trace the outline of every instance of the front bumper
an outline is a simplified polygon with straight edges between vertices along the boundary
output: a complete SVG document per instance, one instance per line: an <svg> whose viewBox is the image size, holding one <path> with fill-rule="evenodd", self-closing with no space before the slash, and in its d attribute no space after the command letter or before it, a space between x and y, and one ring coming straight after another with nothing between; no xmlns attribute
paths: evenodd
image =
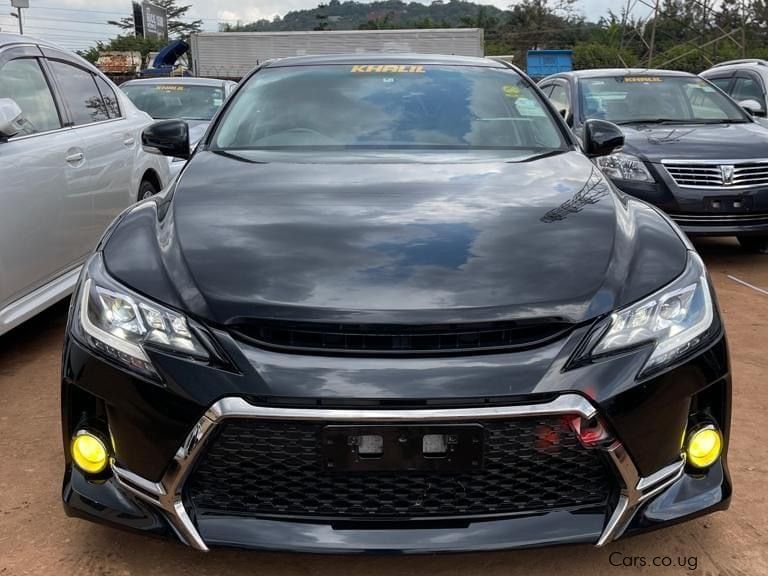
<svg viewBox="0 0 768 576"><path fill-rule="evenodd" d="M152 358L166 382L162 386L139 379L93 354L69 337L65 348L63 390L64 443L67 447L73 430L90 423L111 433L115 452L112 467L102 478L88 479L67 459L62 498L69 514L158 535L175 536L201 551L216 546L320 552L433 552L504 549L568 543L607 544L616 538L727 507L732 493L725 456L703 474L687 469L681 456L680 439L692 413L705 413L715 420L727 439L730 415L730 380L724 335L673 369L641 383L634 379L648 352L642 350L572 370L561 370L585 332L577 330L564 341L533 351L449 359L349 359L300 357L244 347L222 334L216 336L244 372L236 375L160 354ZM616 440L600 449L614 475L616 489L607 505L454 518L412 518L369 522L346 519L275 517L210 512L198 513L185 490L185 482L222 423L232 420L279 420L375 423L485 422L505 418L554 415L576 415L589 418L597 414L611 427ZM357 399L350 393L349 382L356 382ZM346 374L338 367L347 363Z"/></svg>
<svg viewBox="0 0 768 576"><path fill-rule="evenodd" d="M666 212L688 236L711 236L768 235L768 186L762 185L746 188L679 187L661 165L645 163L656 180L653 183L613 180L614 184L623 192L651 203ZM733 209L733 200L741 201L742 209Z"/></svg>

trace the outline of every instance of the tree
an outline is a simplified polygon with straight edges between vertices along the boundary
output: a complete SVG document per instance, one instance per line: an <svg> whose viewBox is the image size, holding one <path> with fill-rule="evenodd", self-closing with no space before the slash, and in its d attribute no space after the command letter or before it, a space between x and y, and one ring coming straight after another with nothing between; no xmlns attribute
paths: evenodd
<svg viewBox="0 0 768 576"><path fill-rule="evenodd" d="M179 5L177 0L153 0L153 4L166 9L168 18L168 29L169 37L174 38L185 38L195 32L199 32L202 28L202 20L186 21L182 19L192 6L190 5ZM110 20L106 23L116 26L131 35L135 29L133 16L128 16L117 20Z"/></svg>

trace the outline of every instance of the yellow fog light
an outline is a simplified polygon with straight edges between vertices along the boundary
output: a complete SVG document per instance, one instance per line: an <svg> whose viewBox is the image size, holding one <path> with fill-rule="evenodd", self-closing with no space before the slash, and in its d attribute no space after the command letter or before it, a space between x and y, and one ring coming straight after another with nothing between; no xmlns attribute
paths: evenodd
<svg viewBox="0 0 768 576"><path fill-rule="evenodd" d="M688 463L697 468L706 468L712 465L719 457L722 451L723 442L721 433L713 425L708 425L697 429L689 434L687 444L687 459Z"/></svg>
<svg viewBox="0 0 768 576"><path fill-rule="evenodd" d="M108 461L108 450L100 438L86 431L79 431L72 440L71 451L73 460L78 467L85 472L92 474L97 474L101 472L106 468Z"/></svg>

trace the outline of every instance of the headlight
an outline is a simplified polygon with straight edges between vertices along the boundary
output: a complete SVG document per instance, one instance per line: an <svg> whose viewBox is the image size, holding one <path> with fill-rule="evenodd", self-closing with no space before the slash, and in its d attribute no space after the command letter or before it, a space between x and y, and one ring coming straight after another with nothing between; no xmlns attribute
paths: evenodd
<svg viewBox="0 0 768 576"><path fill-rule="evenodd" d="M89 262L83 278L78 297L76 322L79 335L89 346L107 356L147 376L157 376L155 370L145 350L145 346L155 346L183 356L204 360L208 358L207 351L193 333L185 316L139 295L111 279L104 269L101 254L96 254Z"/></svg>
<svg viewBox="0 0 768 576"><path fill-rule="evenodd" d="M647 372L673 361L701 343L713 323L714 309L704 264L696 252L689 252L686 269L682 275L670 285L636 303L617 311L612 315L609 327L592 350L592 356L597 357L650 342L654 343L653 351L646 362L643 372Z"/></svg>
<svg viewBox="0 0 768 576"><path fill-rule="evenodd" d="M629 180L643 182L654 182L655 180L647 169L643 161L637 157L626 153L616 153L610 155L596 158L597 164L608 177L615 179Z"/></svg>

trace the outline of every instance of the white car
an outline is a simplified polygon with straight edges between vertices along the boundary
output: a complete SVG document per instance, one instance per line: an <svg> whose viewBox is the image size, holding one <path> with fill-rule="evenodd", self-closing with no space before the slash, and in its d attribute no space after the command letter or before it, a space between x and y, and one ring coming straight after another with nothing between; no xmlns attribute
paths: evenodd
<svg viewBox="0 0 768 576"><path fill-rule="evenodd" d="M153 120L132 104L113 83L85 60L52 44L25 36L0 33L0 335L69 294L76 283L81 265L111 221L126 207L161 190L169 181L168 163L163 158L144 152L141 145L141 131Z"/></svg>
<svg viewBox="0 0 768 576"><path fill-rule="evenodd" d="M137 107L146 112L156 120L171 119L184 119L189 126L190 144L192 151L204 135L214 116L238 84L228 80L193 77L162 77L130 80L120 85L121 90L128 96ZM186 162L181 158L168 158L171 175L174 180Z"/></svg>

